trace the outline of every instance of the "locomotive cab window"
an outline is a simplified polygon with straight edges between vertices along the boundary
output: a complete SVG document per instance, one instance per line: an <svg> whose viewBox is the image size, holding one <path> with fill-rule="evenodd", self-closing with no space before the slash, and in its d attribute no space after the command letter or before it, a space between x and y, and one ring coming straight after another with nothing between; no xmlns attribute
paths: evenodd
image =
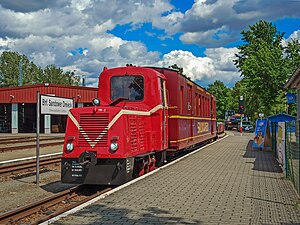
<svg viewBox="0 0 300 225"><path fill-rule="evenodd" d="M141 76L131 75L128 75L124 76L115 76L111 77L110 84L110 88L111 100L115 100L119 98L125 98L129 100L130 101L140 101L144 99L144 78Z"/></svg>

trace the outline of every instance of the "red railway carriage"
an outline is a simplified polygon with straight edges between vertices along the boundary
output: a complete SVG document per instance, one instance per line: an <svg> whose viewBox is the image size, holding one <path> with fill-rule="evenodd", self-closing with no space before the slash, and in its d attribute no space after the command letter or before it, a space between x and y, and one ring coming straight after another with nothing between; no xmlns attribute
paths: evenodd
<svg viewBox="0 0 300 225"><path fill-rule="evenodd" d="M223 134L225 131L225 124L220 122L218 122L217 125L217 134Z"/></svg>
<svg viewBox="0 0 300 225"><path fill-rule="evenodd" d="M62 182L71 183L100 184L118 185L152 170L165 162L167 153L173 153L205 141L216 138L216 116L215 97L174 70L168 69L127 66L113 69L104 69L99 78L98 99L94 99L94 106L90 107L71 109L68 116L62 160Z"/></svg>
<svg viewBox="0 0 300 225"><path fill-rule="evenodd" d="M162 68L152 68L165 75L167 80L166 84L166 88L169 94L168 111L169 117L168 126L170 131L169 134L169 146L168 150L170 154L171 151L182 149L216 138L217 131L216 124L216 100L214 96L195 83L191 81L174 70Z"/></svg>

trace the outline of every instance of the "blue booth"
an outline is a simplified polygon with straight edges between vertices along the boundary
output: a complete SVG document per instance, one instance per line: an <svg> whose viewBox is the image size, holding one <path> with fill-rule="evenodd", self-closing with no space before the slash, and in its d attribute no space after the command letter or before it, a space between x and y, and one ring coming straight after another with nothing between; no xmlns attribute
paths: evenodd
<svg viewBox="0 0 300 225"><path fill-rule="evenodd" d="M283 114L278 114L268 117L268 121L270 126L270 130L272 139L272 150L275 156L275 157L283 171L288 177L289 173L289 169L288 156L286 144L287 142L287 134L291 133L295 133L295 125L296 117L286 114L281 113Z"/></svg>

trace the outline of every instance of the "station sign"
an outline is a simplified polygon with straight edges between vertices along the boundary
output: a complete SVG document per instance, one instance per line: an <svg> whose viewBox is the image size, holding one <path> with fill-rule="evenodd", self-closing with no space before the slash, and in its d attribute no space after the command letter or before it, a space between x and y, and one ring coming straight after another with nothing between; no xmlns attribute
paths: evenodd
<svg viewBox="0 0 300 225"><path fill-rule="evenodd" d="M41 114L56 115L67 115L70 109L73 108L74 108L74 100L69 98L55 97L48 95L40 95L41 97L40 103L41 107Z"/></svg>
<svg viewBox="0 0 300 225"><path fill-rule="evenodd" d="M295 103L296 101L296 94L291 93L287 93L286 95L287 101L287 103Z"/></svg>

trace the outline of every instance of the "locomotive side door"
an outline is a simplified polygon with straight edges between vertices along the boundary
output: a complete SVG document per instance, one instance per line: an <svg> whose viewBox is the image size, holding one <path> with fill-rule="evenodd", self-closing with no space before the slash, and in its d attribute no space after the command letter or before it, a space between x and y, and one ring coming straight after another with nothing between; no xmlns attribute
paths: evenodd
<svg viewBox="0 0 300 225"><path fill-rule="evenodd" d="M168 147L167 134L167 115L167 97L166 84L164 79L160 77L159 76L160 89L162 101L163 108L162 111L162 145L163 149L166 149Z"/></svg>

